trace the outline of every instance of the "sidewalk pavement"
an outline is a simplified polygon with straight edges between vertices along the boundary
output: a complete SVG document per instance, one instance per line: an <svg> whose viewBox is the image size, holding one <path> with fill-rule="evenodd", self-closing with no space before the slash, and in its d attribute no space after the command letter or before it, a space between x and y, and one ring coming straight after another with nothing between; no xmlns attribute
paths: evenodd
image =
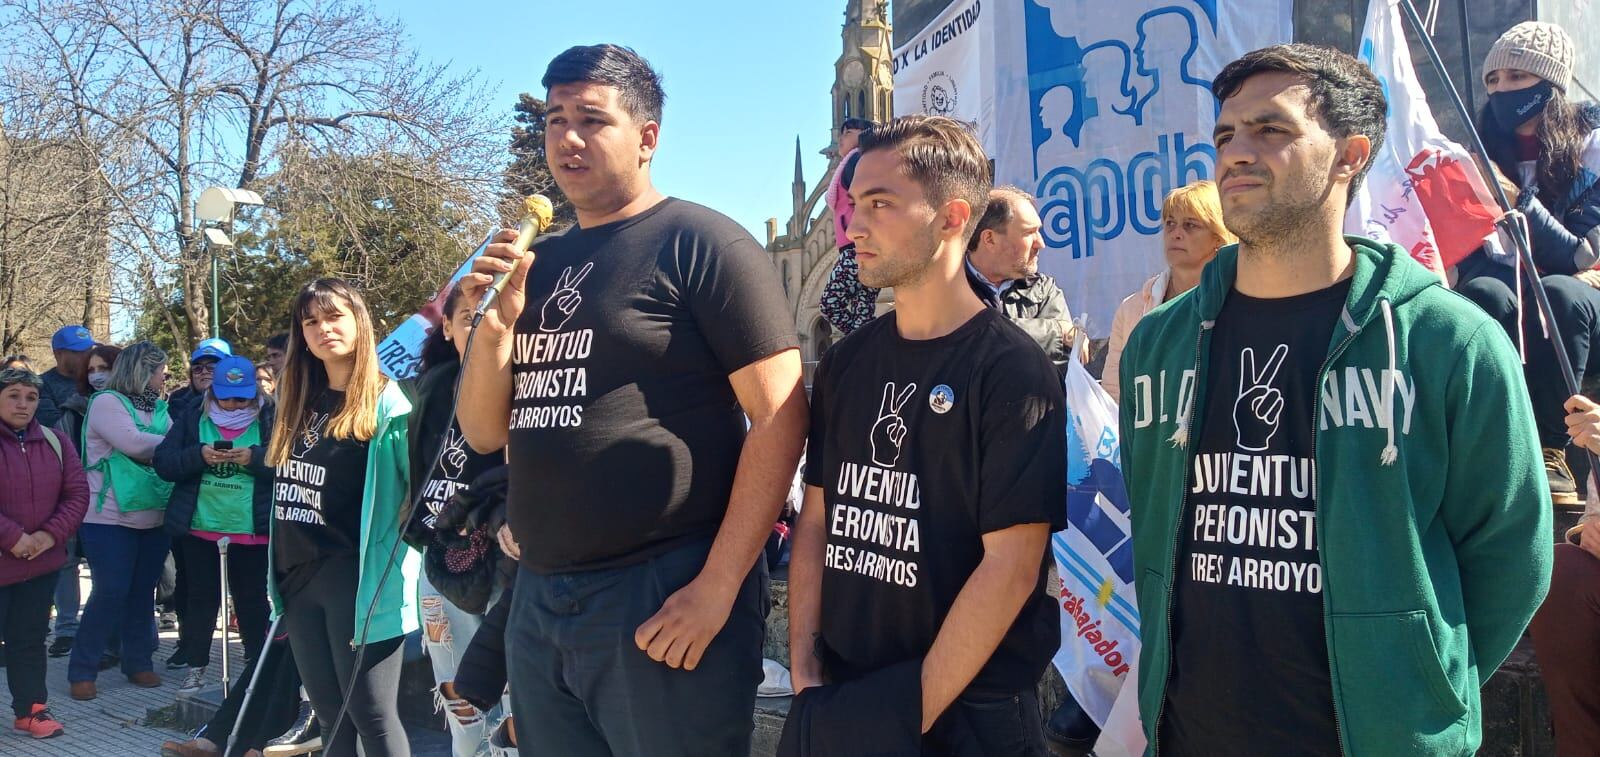
<svg viewBox="0 0 1600 757"><path fill-rule="evenodd" d="M85 703L69 697L66 675L68 657L49 659L47 686L51 713L64 725L64 735L39 741L0 726L0 754L9 757L118 757L159 755L162 743L169 740L186 740L190 733L178 729L175 706L185 670L166 670L165 661L176 650L177 632L162 632L154 662L163 682L160 688L146 689L133 686L117 668L99 673L97 699ZM449 757L449 735L408 726L414 757ZM242 644L236 634L229 635L231 685L243 685L238 676L243 669ZM212 662L207 672L209 689L220 687L221 665L220 633L213 643ZM4 683L7 670L0 668L0 701L10 704L9 692ZM83 599L87 600L91 588L85 570L81 582ZM10 709L5 707L5 716L10 717Z"/></svg>

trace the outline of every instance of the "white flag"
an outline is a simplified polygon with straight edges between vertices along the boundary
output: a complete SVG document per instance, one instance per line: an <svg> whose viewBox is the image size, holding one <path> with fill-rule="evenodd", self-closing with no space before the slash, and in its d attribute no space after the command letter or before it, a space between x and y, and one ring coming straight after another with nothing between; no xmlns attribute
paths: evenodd
<svg viewBox="0 0 1600 757"><path fill-rule="evenodd" d="M994 86L991 19L992 13L981 0L954 2L938 17L907 43L895 49L893 70L895 115L923 114L945 116L973 125L984 148L992 153L992 131L994 119Z"/></svg>
<svg viewBox="0 0 1600 757"><path fill-rule="evenodd" d="M1396 244L1439 275L1475 250L1493 230L1500 211L1468 151L1442 134L1428 105L1405 42L1398 0L1370 0L1359 56L1381 81L1389 105L1385 143L1373 159L1372 168L1347 213L1345 228L1349 232Z"/></svg>

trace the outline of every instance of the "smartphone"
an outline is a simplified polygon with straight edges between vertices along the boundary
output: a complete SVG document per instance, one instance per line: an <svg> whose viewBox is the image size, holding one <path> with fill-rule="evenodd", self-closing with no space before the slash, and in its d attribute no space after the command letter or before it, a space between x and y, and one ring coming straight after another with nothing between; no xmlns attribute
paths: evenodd
<svg viewBox="0 0 1600 757"><path fill-rule="evenodd" d="M233 442L230 440L219 440L212 443L212 448L219 451L232 450L233 448Z"/></svg>

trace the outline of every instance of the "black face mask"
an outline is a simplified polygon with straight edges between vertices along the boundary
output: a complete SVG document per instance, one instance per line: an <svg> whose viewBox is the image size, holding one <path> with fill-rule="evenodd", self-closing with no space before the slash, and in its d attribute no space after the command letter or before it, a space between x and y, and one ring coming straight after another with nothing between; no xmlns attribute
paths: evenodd
<svg viewBox="0 0 1600 757"><path fill-rule="evenodd" d="M1507 130L1515 129L1541 114L1552 98L1554 86L1550 81L1541 81L1533 86L1519 90L1491 93L1488 97L1488 103L1500 125Z"/></svg>

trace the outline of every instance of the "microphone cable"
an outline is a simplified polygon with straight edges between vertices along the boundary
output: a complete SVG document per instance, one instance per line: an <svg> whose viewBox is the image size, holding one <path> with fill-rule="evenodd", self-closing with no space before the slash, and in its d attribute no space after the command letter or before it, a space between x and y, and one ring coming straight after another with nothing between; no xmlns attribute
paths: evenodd
<svg viewBox="0 0 1600 757"><path fill-rule="evenodd" d="M355 653L349 681L344 691L339 711L330 728L327 742L322 749L322 754L333 754L331 747L336 743L340 727L347 715L353 692L360 678L367 644L367 635L384 587L391 574L400 549L405 543L403 536L406 524L400 523L398 527L400 532L389 554L363 621L360 636L362 642L358 645L353 638L350 643ZM483 314L476 314L473 320L460 361L461 365L454 382L449 416L450 422L454 423L461 396L462 382L474 344L478 326ZM442 439L423 479L425 484L440 467L447 446ZM412 503L414 515L416 503Z"/></svg>

